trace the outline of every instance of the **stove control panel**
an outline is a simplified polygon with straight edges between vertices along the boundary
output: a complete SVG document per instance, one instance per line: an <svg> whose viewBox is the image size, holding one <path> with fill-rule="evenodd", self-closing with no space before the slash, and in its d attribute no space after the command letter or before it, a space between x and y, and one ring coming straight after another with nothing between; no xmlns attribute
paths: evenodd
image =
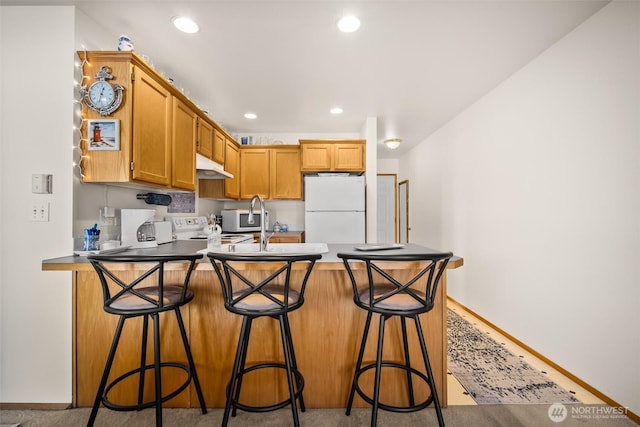
<svg viewBox="0 0 640 427"><path fill-rule="evenodd" d="M200 231L207 223L206 217L203 216L199 217L175 217L171 218L171 220L174 232Z"/></svg>

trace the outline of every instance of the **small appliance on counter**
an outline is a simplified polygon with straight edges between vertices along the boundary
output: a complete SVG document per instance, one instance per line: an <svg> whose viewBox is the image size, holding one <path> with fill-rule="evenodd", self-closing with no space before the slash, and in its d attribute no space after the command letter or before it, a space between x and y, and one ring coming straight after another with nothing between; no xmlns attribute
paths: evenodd
<svg viewBox="0 0 640 427"><path fill-rule="evenodd" d="M145 248L156 247L160 243L166 243L172 241L170 222L154 222L155 209L121 209L121 234L122 246L128 246L131 248Z"/></svg>
<svg viewBox="0 0 640 427"><path fill-rule="evenodd" d="M155 233L156 241L158 245L166 243L169 243L173 241L172 226L171 221L154 221L153 224L155 229Z"/></svg>

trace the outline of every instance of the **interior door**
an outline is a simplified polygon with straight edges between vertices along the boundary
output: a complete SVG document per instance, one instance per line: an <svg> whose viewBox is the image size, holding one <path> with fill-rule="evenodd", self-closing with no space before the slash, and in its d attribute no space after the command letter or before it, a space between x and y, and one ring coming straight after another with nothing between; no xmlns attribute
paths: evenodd
<svg viewBox="0 0 640 427"><path fill-rule="evenodd" d="M398 241L397 202L397 174L378 174L377 180L377 243L393 243Z"/></svg>

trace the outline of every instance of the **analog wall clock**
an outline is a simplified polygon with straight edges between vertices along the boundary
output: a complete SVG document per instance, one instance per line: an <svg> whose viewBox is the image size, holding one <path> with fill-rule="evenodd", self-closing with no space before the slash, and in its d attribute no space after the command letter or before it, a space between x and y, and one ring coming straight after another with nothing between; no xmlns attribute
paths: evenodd
<svg viewBox="0 0 640 427"><path fill-rule="evenodd" d="M111 84L108 80L114 79L110 72L110 68L106 66L102 66L100 70L95 77L97 80L89 86L82 86L81 91L82 99L89 109L93 110L102 116L108 116L119 108L122 102L123 92L122 86L115 84Z"/></svg>

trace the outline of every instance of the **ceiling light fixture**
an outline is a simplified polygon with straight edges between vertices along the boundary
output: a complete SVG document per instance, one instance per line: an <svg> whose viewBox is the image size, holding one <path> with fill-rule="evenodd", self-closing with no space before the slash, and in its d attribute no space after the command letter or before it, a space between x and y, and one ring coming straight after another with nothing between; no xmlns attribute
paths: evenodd
<svg viewBox="0 0 640 427"><path fill-rule="evenodd" d="M250 119L252 120L257 118L257 115L255 113L247 112L249 113L245 113L244 116L245 118Z"/></svg>
<svg viewBox="0 0 640 427"><path fill-rule="evenodd" d="M330 113L336 115L341 114L343 113L343 109L339 107L335 107L330 109Z"/></svg>
<svg viewBox="0 0 640 427"><path fill-rule="evenodd" d="M343 17L338 21L337 25L340 31L347 33L353 32L359 29L360 25L360 21L356 16L348 15Z"/></svg>
<svg viewBox="0 0 640 427"><path fill-rule="evenodd" d="M186 17L178 16L173 18L172 19L173 25L179 30L183 32L191 34L199 32L199 28L198 24L191 19Z"/></svg>
<svg viewBox="0 0 640 427"><path fill-rule="evenodd" d="M390 138L392 139L388 139L384 140L384 144L390 149L397 149L401 143L403 141L399 138Z"/></svg>

